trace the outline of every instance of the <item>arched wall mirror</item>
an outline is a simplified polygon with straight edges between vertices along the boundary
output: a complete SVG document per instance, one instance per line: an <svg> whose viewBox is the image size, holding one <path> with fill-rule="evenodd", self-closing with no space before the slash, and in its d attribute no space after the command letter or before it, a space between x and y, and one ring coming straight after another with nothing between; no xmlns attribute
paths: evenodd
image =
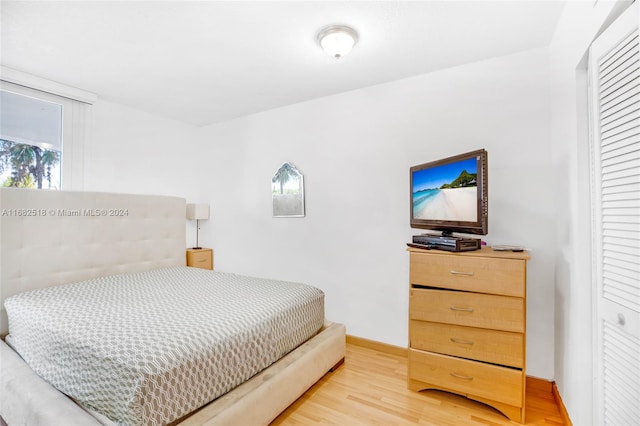
<svg viewBox="0 0 640 426"><path fill-rule="evenodd" d="M304 177L292 163L284 162L276 172L272 179L272 189L273 217L305 217L304 198Z"/></svg>

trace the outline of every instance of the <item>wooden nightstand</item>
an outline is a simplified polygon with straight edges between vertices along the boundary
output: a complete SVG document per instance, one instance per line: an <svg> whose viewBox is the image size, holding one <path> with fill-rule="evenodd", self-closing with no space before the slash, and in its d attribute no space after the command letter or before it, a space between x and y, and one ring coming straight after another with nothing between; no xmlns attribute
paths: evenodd
<svg viewBox="0 0 640 426"><path fill-rule="evenodd" d="M200 268L205 269L213 270L213 249L209 248L196 249L190 248L186 252L186 256L187 266Z"/></svg>

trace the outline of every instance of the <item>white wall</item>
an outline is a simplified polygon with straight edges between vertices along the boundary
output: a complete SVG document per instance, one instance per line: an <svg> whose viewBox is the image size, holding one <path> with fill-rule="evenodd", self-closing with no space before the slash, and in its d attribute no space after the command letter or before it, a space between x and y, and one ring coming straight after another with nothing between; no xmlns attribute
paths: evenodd
<svg viewBox="0 0 640 426"><path fill-rule="evenodd" d="M197 173L195 168L188 165L195 164L198 154L194 151L196 127L154 115L122 105L100 100L92 106L93 124L91 138L85 149L86 166L84 185L86 190L104 190L131 193L148 193L183 196L187 194L196 192L198 185L191 184Z"/></svg>
<svg viewBox="0 0 640 426"><path fill-rule="evenodd" d="M599 1L595 5L590 2L567 2L550 47L551 79L552 88L551 105L552 120L551 124L552 160L555 166L557 187L554 201L557 205L556 262L555 329L555 379L570 417L575 425L593 425L593 386L592 293L590 231L589 160L587 85L585 58L589 46L601 28L606 27L606 22L619 13L625 2L609 2Z"/></svg>
<svg viewBox="0 0 640 426"><path fill-rule="evenodd" d="M407 347L408 259L405 244L417 230L409 229L409 166L481 148L489 150L489 242L521 244L533 249L528 276L528 375L553 379L553 299L555 220L553 202L554 175L551 160L547 49L540 49L336 95L237 119L202 129L199 149L203 154L201 168L209 179L203 182L212 204L212 220L206 233L215 248L216 269L305 282L321 287L325 292L327 318L347 324L348 334ZM306 218L271 218L270 179L282 162L293 162L305 176Z"/></svg>
<svg viewBox="0 0 640 426"><path fill-rule="evenodd" d="M133 108L99 99L92 107L91 117L92 121L91 133L85 147L84 190L94 191L170 195L184 197L189 202L199 202L203 200L202 187L199 180L207 177L196 167L200 153L194 150L198 127L154 115ZM187 231L187 246L195 245L195 226L185 220Z"/></svg>

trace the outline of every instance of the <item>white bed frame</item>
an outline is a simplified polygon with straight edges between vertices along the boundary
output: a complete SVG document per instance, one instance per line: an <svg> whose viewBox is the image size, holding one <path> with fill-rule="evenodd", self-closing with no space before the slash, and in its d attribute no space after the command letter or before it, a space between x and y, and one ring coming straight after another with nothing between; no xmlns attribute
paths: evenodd
<svg viewBox="0 0 640 426"><path fill-rule="evenodd" d="M8 327L3 300L19 292L119 273L136 272L168 266L185 265L185 222L186 202L183 198L160 196L0 188L0 291L0 335L6 335ZM241 424L246 425L268 424L326 373L343 360L345 355L345 326L335 323L327 323L317 335L247 382L184 418L180 424L189 425ZM0 341L0 416L8 425L99 425L99 421L37 375L4 341Z"/></svg>

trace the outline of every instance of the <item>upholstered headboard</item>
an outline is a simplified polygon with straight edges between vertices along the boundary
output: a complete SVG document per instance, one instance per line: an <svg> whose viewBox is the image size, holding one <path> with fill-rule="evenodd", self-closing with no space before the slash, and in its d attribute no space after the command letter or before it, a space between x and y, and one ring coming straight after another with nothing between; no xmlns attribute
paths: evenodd
<svg viewBox="0 0 640 426"><path fill-rule="evenodd" d="M12 188L0 188L0 297L2 304L0 323L0 336L7 333L7 320L3 301L18 292L118 273L135 272L173 265L185 265L185 219L186 203L183 198L162 196L82 192L33 190Z"/></svg>

